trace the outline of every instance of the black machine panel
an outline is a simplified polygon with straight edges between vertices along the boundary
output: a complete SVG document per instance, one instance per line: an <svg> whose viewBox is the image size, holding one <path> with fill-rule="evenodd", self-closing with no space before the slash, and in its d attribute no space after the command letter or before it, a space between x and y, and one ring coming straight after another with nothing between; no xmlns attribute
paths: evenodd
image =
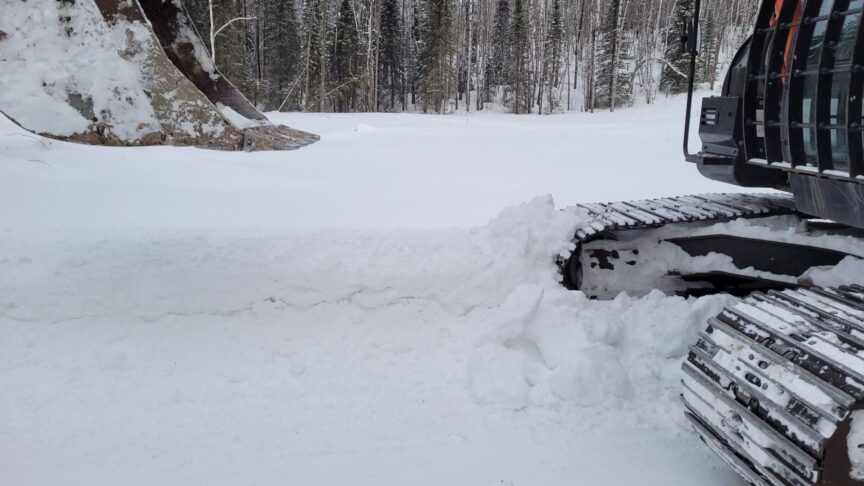
<svg viewBox="0 0 864 486"><path fill-rule="evenodd" d="M861 114L864 86L864 0L763 0L751 38L736 55L725 81L723 96L705 98L702 105L699 132L702 143L699 154L687 155L706 177L748 187L770 187L793 191L801 211L861 227L864 220L864 121ZM694 28L698 28L698 16L694 21Z"/></svg>

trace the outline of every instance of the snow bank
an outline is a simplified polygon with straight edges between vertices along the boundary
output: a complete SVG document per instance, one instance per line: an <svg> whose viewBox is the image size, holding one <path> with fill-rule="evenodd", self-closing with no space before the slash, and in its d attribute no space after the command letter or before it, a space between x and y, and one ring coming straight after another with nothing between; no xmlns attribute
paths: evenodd
<svg viewBox="0 0 864 486"><path fill-rule="evenodd" d="M685 299L658 294L594 302L558 286L554 257L571 250L569 240L583 215L556 209L551 197L529 198L552 190L558 204L716 190L717 184L678 170L678 105L666 110L558 117L362 115L278 115L298 126L320 131L328 142L287 154L238 154L174 148L100 149L40 139L0 120L0 387L0 480L10 484L235 485L502 485L643 484L728 486L738 479L681 424L677 382L686 345L726 298ZM623 130L640 150L637 158L619 141Z"/></svg>
<svg viewBox="0 0 864 486"><path fill-rule="evenodd" d="M29 332L13 323L81 323L96 319L117 320L131 326L185 316L222 316L241 323L278 320L281 310L304 313L323 308L340 308L342 313L373 322L388 308L410 309L422 324L425 313L435 310L432 323L442 319L461 333L453 339L463 340L464 378L469 394L477 403L503 409L579 407L610 407L645 412L643 402L666 409L677 388L680 359L708 316L719 311L726 297L691 300L654 293L641 300L624 296L609 302L591 301L560 286L555 257L572 249L569 239L583 216L572 211L558 211L548 196L505 210L485 228L420 232L358 232L330 231L247 237L229 237L189 233L139 237L116 235L94 241L84 234L53 235L40 242L40 236L10 237L10 249L0 262L0 271L11 278L0 279L0 307L11 331ZM97 350L99 364L126 362L107 350ZM374 341L386 346L389 338L376 332ZM411 328L417 321L400 324Z"/></svg>

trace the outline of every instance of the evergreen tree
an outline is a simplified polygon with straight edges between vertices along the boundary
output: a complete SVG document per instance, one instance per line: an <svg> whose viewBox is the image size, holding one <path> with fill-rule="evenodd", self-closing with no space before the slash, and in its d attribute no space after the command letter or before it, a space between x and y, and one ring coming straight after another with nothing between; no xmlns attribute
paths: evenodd
<svg viewBox="0 0 864 486"><path fill-rule="evenodd" d="M700 55L697 59L697 80L709 83L712 90L716 76L715 72L718 42L717 35L716 26L713 15L706 12L702 17L700 24L701 42L700 51Z"/></svg>
<svg viewBox="0 0 864 486"><path fill-rule="evenodd" d="M601 27L597 35L597 49L595 55L595 108L611 108L623 106L630 102L630 95L629 74L627 70L627 63L629 59L626 38L622 31L622 23L621 0L608 0L601 21Z"/></svg>
<svg viewBox="0 0 864 486"><path fill-rule="evenodd" d="M421 104L424 112L431 108L436 112L445 113L453 80L453 50L454 44L452 38L453 8L450 0L426 0L425 9L421 31L422 41L419 64Z"/></svg>
<svg viewBox="0 0 864 486"><path fill-rule="evenodd" d="M560 0L553 0L552 9L549 16L547 32L544 44L546 81L548 85L548 97L549 105L548 109L551 114L556 108L556 101L554 97L554 90L559 86L559 78L561 66L561 54L564 32L562 15L560 5Z"/></svg>
<svg viewBox="0 0 864 486"><path fill-rule="evenodd" d="M683 40L686 34L686 28L693 10L693 0L676 0L672 12L674 20L666 35L665 63L661 75L659 86L660 90L667 94L675 94L685 92L687 88L687 76L689 60Z"/></svg>
<svg viewBox="0 0 864 486"><path fill-rule="evenodd" d="M584 109L626 105L637 91L650 102L661 91L668 93L684 92L690 59L681 40L695 1L691 0L518 0L479 0L349 0L212 0L213 22L210 18L211 0L181 0L209 50L209 33L221 30L215 41L216 66L249 100L264 109L347 110L396 110L400 101L404 110L409 102L418 109L444 111L462 95L472 102L492 101L503 92L503 100L512 111L527 113L537 104L543 112L556 110L567 74L568 87L582 86L585 96ZM705 0L702 24L702 47L697 66L697 80L710 83L725 69L718 62L718 53L734 51L746 37L761 0ZM478 90L475 100L470 99L472 89Z"/></svg>
<svg viewBox="0 0 864 486"><path fill-rule="evenodd" d="M402 29L400 14L399 0L382 0L381 9L379 51L379 62L378 66L379 74L379 86L382 91L389 93L389 100L388 109L395 110L396 96L401 90L402 70L402 51L401 47ZM380 100L384 96L378 96Z"/></svg>
<svg viewBox="0 0 864 486"><path fill-rule="evenodd" d="M530 113L532 104L531 76L529 62L530 39L529 34L528 16L522 0L515 0L511 19L509 41L510 50L509 57L510 62L508 70L509 76L509 84L513 95L510 104L511 111L517 114L524 113Z"/></svg>
<svg viewBox="0 0 864 486"><path fill-rule="evenodd" d="M289 93L293 88L293 94L299 93L298 83L301 47L298 23L293 0L267 0L263 2L263 17L261 21L263 30L265 70L268 83L267 110L278 110ZM294 99L290 99L282 106L282 110L293 110L298 108L298 99L295 94Z"/></svg>
<svg viewBox="0 0 864 486"><path fill-rule="evenodd" d="M511 18L511 13L509 0L498 0L493 30L492 53L486 75L487 84L496 88L505 83L508 76L507 69L509 65L509 35Z"/></svg>
<svg viewBox="0 0 864 486"><path fill-rule="evenodd" d="M406 81L411 94L411 104L416 106L419 86L420 72L420 54L422 50L423 41L421 33L421 18L415 3L412 13L412 20L404 52L406 72Z"/></svg>
<svg viewBox="0 0 864 486"><path fill-rule="evenodd" d="M325 44L325 11L324 0L307 0L304 13L304 57L303 61L305 73L304 80L304 99L303 104L305 111L322 111L326 92L326 58L327 50Z"/></svg>
<svg viewBox="0 0 864 486"><path fill-rule="evenodd" d="M355 109L359 79L358 75L362 68L363 63L355 16L350 0L342 0L337 17L332 46L333 50L331 57L331 77L335 94L334 105L335 110L341 112L348 112Z"/></svg>

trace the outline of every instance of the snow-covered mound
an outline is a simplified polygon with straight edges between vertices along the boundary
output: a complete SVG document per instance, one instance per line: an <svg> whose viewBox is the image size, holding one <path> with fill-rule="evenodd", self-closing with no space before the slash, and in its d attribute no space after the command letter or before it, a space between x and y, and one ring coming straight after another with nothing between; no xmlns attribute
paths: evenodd
<svg viewBox="0 0 864 486"><path fill-rule="evenodd" d="M225 463L240 467L231 456L249 448L267 448L268 468L273 455L320 455L343 449L373 450L378 447L442 447L457 435L468 441L487 440L488 427L505 416L524 425L551 420L577 437L601 422L600 429L676 427L678 366L701 323L725 302L723 296L689 301L656 293L640 300L624 296L610 302L590 301L559 286L553 258L567 246L580 215L556 209L548 196L504 211L486 227L469 230L409 231L323 231L308 233L214 234L206 232L165 231L147 235L64 233L6 235L0 280L0 320L5 338L0 344L0 383L16 392L0 400L0 414L19 418L3 424L3 436L16 439L0 450L11 461L16 485L53 477L24 452L38 451L60 464L75 464L89 472L84 455L120 454L118 465L100 469L106 481L146 456L155 468L180 466L203 448L202 468Z"/></svg>
<svg viewBox="0 0 864 486"><path fill-rule="evenodd" d="M737 481L682 424L677 384L686 347L707 318L728 301L724 296L687 300L658 294L594 302L560 287L554 257L570 250L569 240L583 215L556 207L551 196L530 198L546 180L561 207L581 193L592 199L612 187L623 192L656 175L644 158L667 163L660 128L631 132L646 144L642 159L625 162L619 143L597 148L588 143L623 123L618 114L610 118L581 115L545 118L377 116L310 116L295 125L320 129L326 142L290 155L238 155L187 149L99 149L46 141L0 123L0 390L0 483L20 485L85 484L514 485L631 484L728 485ZM669 180L668 193L685 192L702 181L694 174ZM574 163L571 143L582 143L581 158L610 152L600 165ZM665 131L677 131L677 111L659 111ZM547 145L544 159L527 157ZM609 184L611 173L630 174Z"/></svg>

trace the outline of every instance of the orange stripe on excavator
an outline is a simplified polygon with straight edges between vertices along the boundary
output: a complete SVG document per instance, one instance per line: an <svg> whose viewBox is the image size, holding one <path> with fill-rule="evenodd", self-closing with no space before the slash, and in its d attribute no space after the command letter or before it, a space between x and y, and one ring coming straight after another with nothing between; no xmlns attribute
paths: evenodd
<svg viewBox="0 0 864 486"><path fill-rule="evenodd" d="M792 48L794 36L798 29L797 23L800 21L802 4L801 0L796 0L796 5L793 17L793 21L794 25L791 26L788 34L784 54L784 61L782 69L782 74L787 74L791 62L790 55ZM774 26L778 19L785 0L775 0L774 11L769 21L769 26ZM785 78L782 78L781 82L785 83Z"/></svg>

